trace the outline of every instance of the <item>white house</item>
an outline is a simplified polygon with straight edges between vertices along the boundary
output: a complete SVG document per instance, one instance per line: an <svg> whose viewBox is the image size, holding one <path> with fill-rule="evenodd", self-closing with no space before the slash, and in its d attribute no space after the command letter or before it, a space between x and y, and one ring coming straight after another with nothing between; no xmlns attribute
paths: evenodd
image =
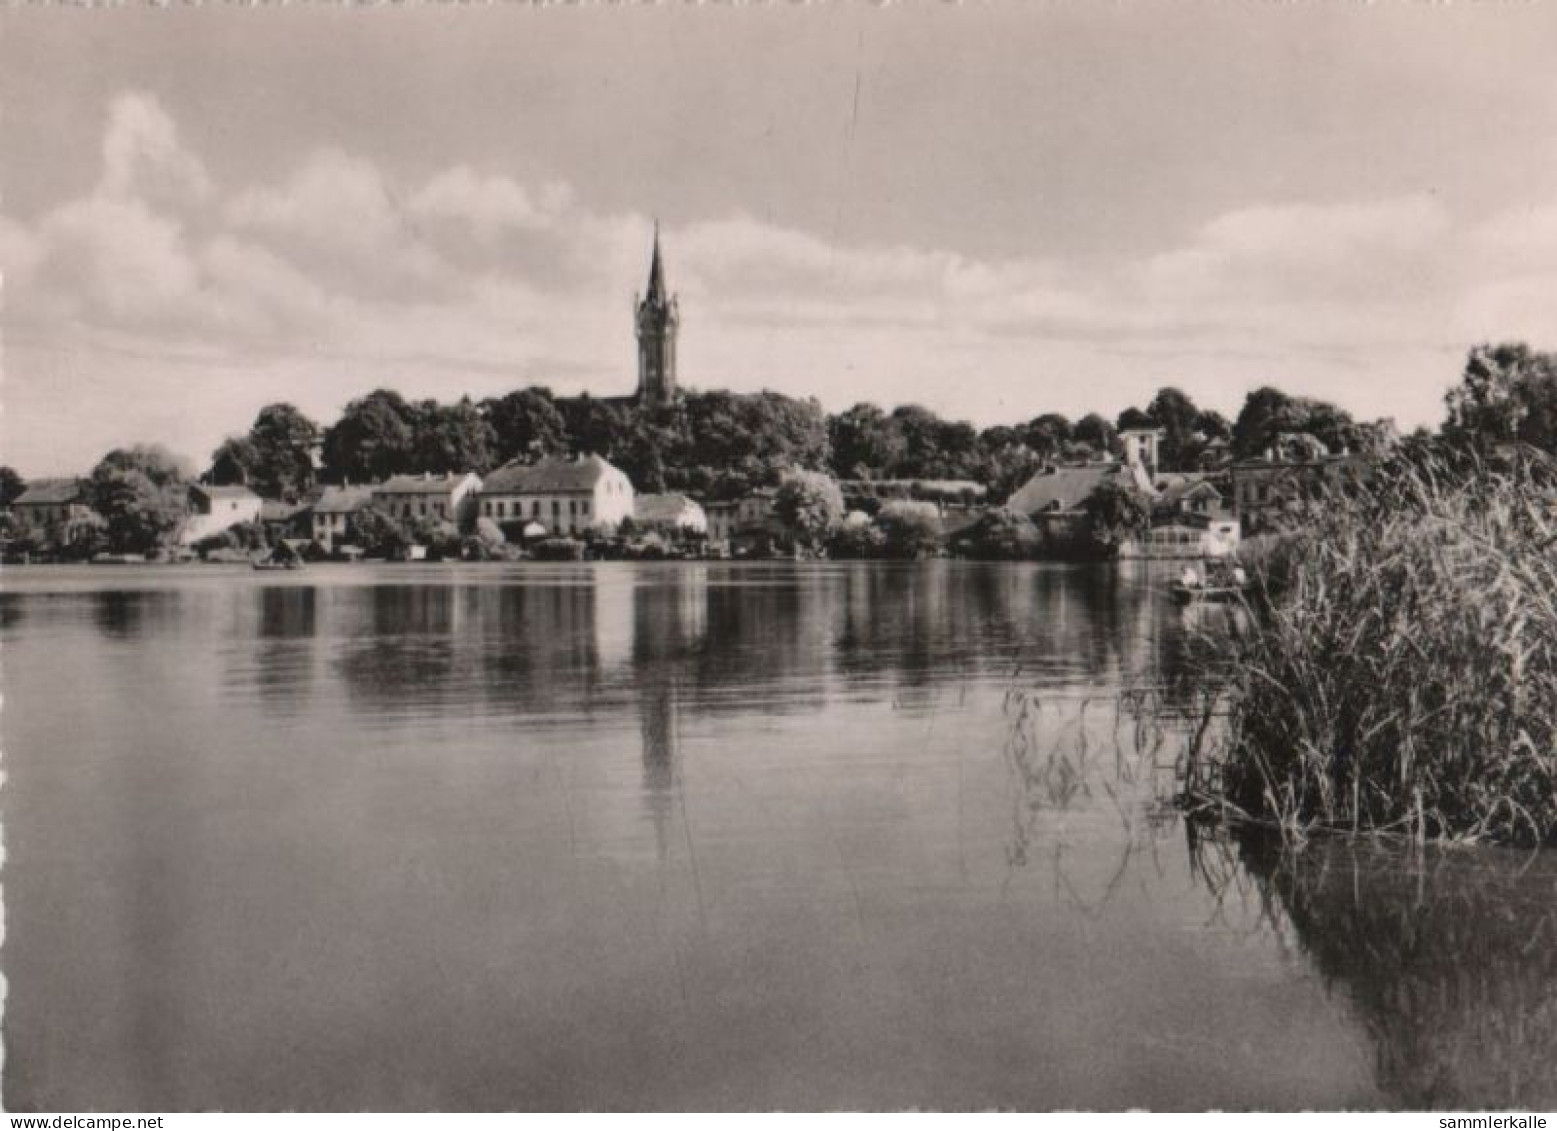
<svg viewBox="0 0 1557 1131"><path fill-rule="evenodd" d="M498 523L539 523L553 534L578 534L595 527L613 528L635 513L635 490L625 473L597 455L590 455L572 459L548 456L533 464L511 463L489 474L482 488L479 514Z"/></svg>
<svg viewBox="0 0 1557 1131"><path fill-rule="evenodd" d="M430 474L395 476L372 488L372 504L390 517L401 520L429 519L458 525L473 512L483 481L472 472L434 476Z"/></svg>
<svg viewBox="0 0 1557 1131"><path fill-rule="evenodd" d="M263 500L246 486L214 486L195 484L189 488L190 513L179 540L186 546L241 524L258 522Z"/></svg>
<svg viewBox="0 0 1557 1131"><path fill-rule="evenodd" d="M648 529L662 529L679 534L708 534L709 521L703 506L683 494L675 493L637 495L635 500L634 519L638 526Z"/></svg>

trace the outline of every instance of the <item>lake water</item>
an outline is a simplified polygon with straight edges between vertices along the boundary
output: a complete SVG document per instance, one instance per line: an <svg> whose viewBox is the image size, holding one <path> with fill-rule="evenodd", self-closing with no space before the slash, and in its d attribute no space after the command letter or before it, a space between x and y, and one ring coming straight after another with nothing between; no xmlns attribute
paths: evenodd
<svg viewBox="0 0 1557 1131"><path fill-rule="evenodd" d="M1178 687L1197 631L1220 632L1219 611L1180 612L1148 572L1042 565L603 564L593 565L318 567L290 576L213 568L13 568L2 576L6 1106L21 1109L1378 1107L1557 1105L1557 861L1488 849L1414 853L1336 842L1292 856L1190 832L1169 808L1176 738L1137 729L1115 706L1121 687Z"/></svg>

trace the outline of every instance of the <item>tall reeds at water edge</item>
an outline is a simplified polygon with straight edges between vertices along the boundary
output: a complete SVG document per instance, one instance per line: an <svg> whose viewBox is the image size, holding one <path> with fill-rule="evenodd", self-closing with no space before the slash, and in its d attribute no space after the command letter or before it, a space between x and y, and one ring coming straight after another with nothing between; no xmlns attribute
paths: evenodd
<svg viewBox="0 0 1557 1131"><path fill-rule="evenodd" d="M1226 718L1216 752L1192 751L1185 798L1192 809L1275 824L1295 839L1318 828L1539 845L1557 845L1557 465L1539 452L1518 452L1492 458L1435 454L1394 462L1371 478L1309 503L1297 531L1281 541L1255 570L1261 593L1245 630L1231 636L1214 678L1224 682Z"/></svg>

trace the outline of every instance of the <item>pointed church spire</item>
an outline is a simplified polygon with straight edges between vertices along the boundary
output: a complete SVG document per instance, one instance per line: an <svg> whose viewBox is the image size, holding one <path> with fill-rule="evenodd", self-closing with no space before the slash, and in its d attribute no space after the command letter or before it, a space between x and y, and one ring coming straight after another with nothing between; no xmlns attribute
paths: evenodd
<svg viewBox="0 0 1557 1131"><path fill-rule="evenodd" d="M659 237L659 223L657 218L654 223L654 240L649 282L646 300L650 305L663 306L667 301L667 296Z"/></svg>
<svg viewBox="0 0 1557 1131"><path fill-rule="evenodd" d="M639 372L638 403L652 407L661 407L676 399L676 340L680 317L678 305L666 287L658 224L656 219L648 291L636 308L636 326L639 349Z"/></svg>

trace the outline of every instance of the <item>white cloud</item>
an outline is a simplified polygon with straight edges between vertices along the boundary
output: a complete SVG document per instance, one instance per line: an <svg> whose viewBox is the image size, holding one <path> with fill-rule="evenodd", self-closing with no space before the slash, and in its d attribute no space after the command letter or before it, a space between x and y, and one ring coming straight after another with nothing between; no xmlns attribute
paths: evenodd
<svg viewBox="0 0 1557 1131"><path fill-rule="evenodd" d="M683 294L683 380L699 386L778 387L840 405L866 397L889 403L913 400L987 421L1028 417L1043 409L1115 411L1170 380L1228 411L1246 388L1267 381L1338 400L1361 413L1395 411L1409 422L1432 418L1465 343L1515 333L1557 344L1551 296L1557 283L1557 202L1467 223L1430 195L1382 200L1248 206L1211 218L1176 247L1103 265L1024 258L978 258L941 248L852 246L740 214L665 230L671 284ZM326 417L349 398L386 382L417 396L496 392L535 379L564 390L627 391L634 381L629 296L644 285L649 221L641 215L595 211L561 183L530 184L460 164L411 183L358 154L318 149L270 182L223 194L154 99L132 94L114 101L105 132L101 183L28 223L0 216L0 255L7 269L7 319L39 353L12 353L12 380L28 383L29 412L51 402L48 351L100 352L92 363L145 375L159 356L172 367L155 385L166 396L199 357L200 397L227 398L229 431L284 387ZM142 417L135 396L111 401L70 458L85 463L110 430ZM215 400L188 416L203 423L222 416ZM182 446L198 456L220 437L200 435Z"/></svg>
<svg viewBox="0 0 1557 1131"><path fill-rule="evenodd" d="M115 198L138 199L177 204L203 201L211 191L211 182L201 161L181 145L175 123L154 97L130 91L114 99L102 146L103 174L99 192Z"/></svg>

